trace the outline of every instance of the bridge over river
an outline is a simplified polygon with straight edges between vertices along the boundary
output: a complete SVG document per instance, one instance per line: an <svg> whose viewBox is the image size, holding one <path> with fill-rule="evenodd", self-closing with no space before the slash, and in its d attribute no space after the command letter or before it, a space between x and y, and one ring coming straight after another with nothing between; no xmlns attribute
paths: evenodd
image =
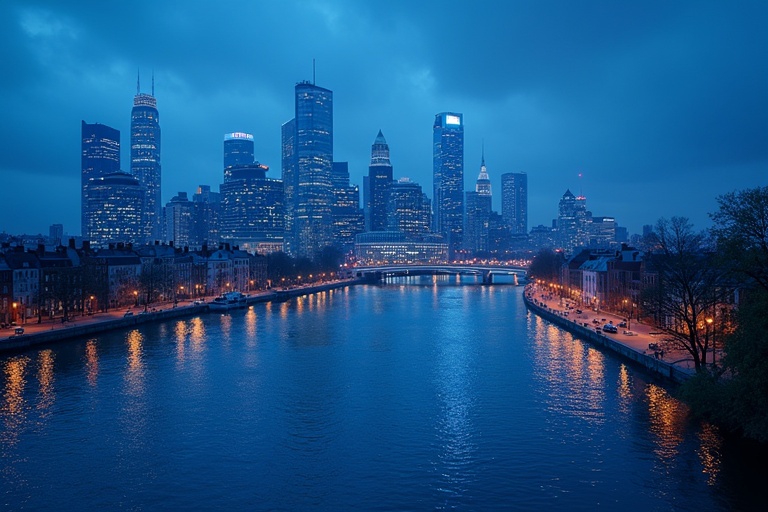
<svg viewBox="0 0 768 512"><path fill-rule="evenodd" d="M372 282L378 282L389 277L429 275L477 275L482 277L483 284L493 284L494 275L514 276L513 283L518 285L518 279L527 277L527 268L510 266L494 265L462 264L394 264L392 265L367 266L351 268L352 277L356 277L366 279Z"/></svg>

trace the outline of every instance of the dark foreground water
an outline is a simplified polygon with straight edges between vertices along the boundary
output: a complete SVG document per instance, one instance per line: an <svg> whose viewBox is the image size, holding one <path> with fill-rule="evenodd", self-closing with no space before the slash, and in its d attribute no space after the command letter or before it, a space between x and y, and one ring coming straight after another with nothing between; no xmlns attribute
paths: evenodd
<svg viewBox="0 0 768 512"><path fill-rule="evenodd" d="M0 505L9 510L535 510L708 511L759 510L766 502L765 455L722 437L714 427L689 420L686 409L650 377L526 312L520 287L483 287L428 280L339 290L224 315L211 314L0 357Z"/></svg>

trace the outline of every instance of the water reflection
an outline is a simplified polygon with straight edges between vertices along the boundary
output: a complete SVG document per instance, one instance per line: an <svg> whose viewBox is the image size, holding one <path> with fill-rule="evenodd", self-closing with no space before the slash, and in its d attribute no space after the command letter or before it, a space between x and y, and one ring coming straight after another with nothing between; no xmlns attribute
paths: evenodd
<svg viewBox="0 0 768 512"><path fill-rule="evenodd" d="M26 383L26 370L30 360L27 356L19 356L6 361L3 370L5 381L2 414L5 426L2 437L2 444L7 447L12 446L16 444L26 419L26 410L24 394Z"/></svg>
<svg viewBox="0 0 768 512"><path fill-rule="evenodd" d="M95 387L97 384L99 372L99 361L97 349L97 345L96 340L92 339L87 341L85 349L85 366L87 381L91 387Z"/></svg>
<svg viewBox="0 0 768 512"><path fill-rule="evenodd" d="M126 339L128 352L127 357L127 368L125 376L125 380L128 385L127 390L129 394L134 395L142 394L144 390L145 368L143 357L143 344L144 338L142 333L138 330L133 330L128 333Z"/></svg>
<svg viewBox="0 0 768 512"><path fill-rule="evenodd" d="M38 368L37 377L39 384L39 393L40 397L37 404L37 408L42 411L46 411L51 407L55 400L54 385L54 354L52 350L48 349L39 351L37 364Z"/></svg>
<svg viewBox="0 0 768 512"><path fill-rule="evenodd" d="M705 422L698 434L698 439L702 443L698 451L699 458L703 467L703 472L708 476L707 483L711 486L716 484L721 470L722 462L722 438L714 425Z"/></svg>
<svg viewBox="0 0 768 512"><path fill-rule="evenodd" d="M667 461L671 462L677 455L679 446L684 438L688 407L672 397L662 388L654 384L649 384L646 388L646 397L649 408L649 428L654 437L655 445L654 452L662 462Z"/></svg>

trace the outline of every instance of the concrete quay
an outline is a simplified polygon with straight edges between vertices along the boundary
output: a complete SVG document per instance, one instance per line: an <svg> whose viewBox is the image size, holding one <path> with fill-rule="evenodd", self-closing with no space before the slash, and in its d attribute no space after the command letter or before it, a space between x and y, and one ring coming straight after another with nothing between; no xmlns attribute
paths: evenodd
<svg viewBox="0 0 768 512"><path fill-rule="evenodd" d="M561 303L560 298L549 295L549 290L538 290L535 285L528 285L524 292L524 301L529 310L546 320L597 346L603 347L663 378L674 383L680 383L694 376L693 362L686 353L671 351L661 353L650 348L661 340L653 326L631 320L631 335L623 334L629 328L618 328L618 333L597 332L595 327L612 321L616 326L623 318L615 314L603 311L584 310L581 314L576 314L575 309L569 309ZM600 324L592 322L595 318Z"/></svg>
<svg viewBox="0 0 768 512"><path fill-rule="evenodd" d="M44 320L41 324L36 323L36 318L30 319L29 323L0 331L0 352L23 350L37 345L55 343L74 338L90 336L113 330L132 327L148 323L203 314L209 312L208 301L214 297L206 297L204 304L196 304L192 301L176 304L170 303L155 305L145 313L143 307L136 307L97 313L86 316L80 316L63 324L59 318L54 321ZM274 301L279 302L290 298L358 284L360 280L350 279L297 287L283 290L270 290L249 295L245 302L249 305L264 302ZM25 334L15 335L15 327L22 327ZM127 311L131 311L133 315L125 316Z"/></svg>

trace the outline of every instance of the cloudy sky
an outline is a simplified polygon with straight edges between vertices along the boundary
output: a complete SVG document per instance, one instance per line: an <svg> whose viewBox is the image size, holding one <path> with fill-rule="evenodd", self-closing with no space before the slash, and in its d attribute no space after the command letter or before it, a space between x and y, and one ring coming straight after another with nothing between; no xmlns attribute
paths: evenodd
<svg viewBox="0 0 768 512"><path fill-rule="evenodd" d="M486 163L494 187L494 208L500 210L500 174L526 171L529 182L529 226L551 223L565 189L584 194L593 214L614 216L633 233L662 217L685 216L704 229L721 193L768 184L768 1L461 1L367 0L245 1L69 1L3 0L0 4L0 88L5 98L2 117L0 231L11 233L47 233L50 223L63 223L66 234L80 234L80 121L105 123L121 131L122 169L129 170L130 113L139 70L142 92L150 92L153 72L162 132L162 202L184 190L191 195L200 183L217 188L222 179L222 140L225 132L244 131L255 135L256 158L271 167L269 175L280 179L280 125L293 117L295 82L312 79L312 60L316 62L316 84L334 91L334 160L349 162L352 182L361 185L379 128L389 142L395 178L410 177L432 195L432 125L436 112L463 112L465 123L465 189L474 189L484 143Z"/></svg>

